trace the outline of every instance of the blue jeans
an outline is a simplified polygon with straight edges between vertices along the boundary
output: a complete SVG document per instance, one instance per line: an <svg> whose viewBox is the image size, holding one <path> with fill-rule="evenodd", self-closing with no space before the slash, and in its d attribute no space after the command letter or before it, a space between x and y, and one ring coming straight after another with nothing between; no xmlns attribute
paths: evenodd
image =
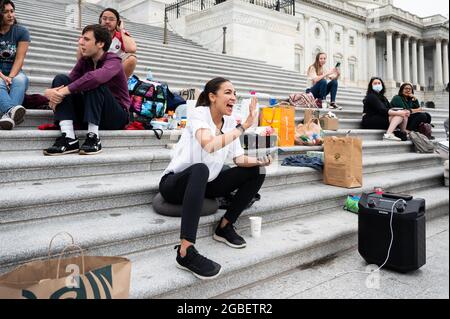
<svg viewBox="0 0 450 319"><path fill-rule="evenodd" d="M29 82L28 78L22 70L17 76L13 78L9 91L4 80L0 79L0 114L3 114L7 112L13 107L22 104L24 99L25 93L28 88Z"/></svg>
<svg viewBox="0 0 450 319"><path fill-rule="evenodd" d="M331 102L335 102L336 100L337 91L338 87L338 82L337 80L333 80L328 83L325 79L322 79L313 86L310 90L314 97L323 100L325 100L327 95L331 92Z"/></svg>

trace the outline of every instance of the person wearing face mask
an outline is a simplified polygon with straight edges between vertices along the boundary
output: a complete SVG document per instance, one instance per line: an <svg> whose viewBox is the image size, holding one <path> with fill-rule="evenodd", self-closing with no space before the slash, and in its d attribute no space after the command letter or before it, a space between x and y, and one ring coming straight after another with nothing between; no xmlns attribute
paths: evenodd
<svg viewBox="0 0 450 319"><path fill-rule="evenodd" d="M174 148L171 161L163 173L159 186L160 193L167 202L174 204L182 204L182 211L180 245L176 245L177 253L177 267L191 272L200 279L211 279L217 277L221 271L221 266L217 263L200 255L194 246L196 238L202 204L205 197L210 198L222 197L238 190L225 214L220 220L212 238L233 248L242 248L246 247L246 241L235 232L234 224L242 212L248 205L261 187L265 179L265 166L271 165L272 159L270 155L259 159L245 155L239 138L252 124L256 118L256 111L257 99L253 98L249 107L249 115L245 122L239 125L231 115L236 99L235 89L230 81L219 77L211 80L207 83L197 102L197 106L190 115L186 126L179 141ZM226 170L222 169L227 158L232 158L237 166Z"/></svg>
<svg viewBox="0 0 450 319"><path fill-rule="evenodd" d="M385 85L381 78L373 77L369 83L366 96L363 101L364 104L362 122L361 124L363 129L380 129L387 130L383 137L383 140L394 141L399 141L406 140L406 128L410 112L405 110L397 110L391 109L391 105L385 96ZM403 137L402 139L394 135L394 130L399 126Z"/></svg>
<svg viewBox="0 0 450 319"><path fill-rule="evenodd" d="M409 131L418 131L420 123L426 123L431 124L432 118L430 114L424 111L420 106L419 100L414 96L414 92L412 84L408 83L403 83L399 90L398 95L394 96L391 102L391 107L398 109L402 109L407 110L411 113L408 120L407 129Z"/></svg>

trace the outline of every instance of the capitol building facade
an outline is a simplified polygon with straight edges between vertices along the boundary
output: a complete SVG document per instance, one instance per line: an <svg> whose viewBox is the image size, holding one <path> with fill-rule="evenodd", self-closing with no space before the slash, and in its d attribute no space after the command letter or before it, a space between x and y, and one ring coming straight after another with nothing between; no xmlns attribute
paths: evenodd
<svg viewBox="0 0 450 319"><path fill-rule="evenodd" d="M449 31L449 21L444 15L438 15L422 18L394 6L391 0L354 1L336 0L310 0L280 1L278 10L272 10L257 0L223 0L219 1L197 0L198 4L193 6L194 1L180 0L175 14L169 12L167 25L169 29L214 51L223 53L223 30L226 26L226 54L263 61L305 74L307 67L313 63L315 55L319 52L327 53L330 67L341 61L342 85L353 87L366 87L371 76L381 76L393 93L402 82L412 82L420 92L442 92L449 81L448 49ZM166 4L174 3L174 0L105 0L98 2L104 6L114 6L127 18L143 23L164 26L164 13Z"/></svg>

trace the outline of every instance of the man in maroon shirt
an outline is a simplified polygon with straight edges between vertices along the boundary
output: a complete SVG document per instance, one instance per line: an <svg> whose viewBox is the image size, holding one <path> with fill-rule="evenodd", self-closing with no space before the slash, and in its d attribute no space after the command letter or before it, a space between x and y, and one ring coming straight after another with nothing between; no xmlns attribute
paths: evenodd
<svg viewBox="0 0 450 319"><path fill-rule="evenodd" d="M53 146L44 150L44 154L52 156L78 152L83 155L90 155L100 153L102 149L99 133L99 129L106 130L121 130L128 124L130 100L128 92L127 80L120 57L113 53L107 53L111 43L111 36L108 30L100 25L91 25L84 28L79 43L82 55L69 75L57 75L53 81L52 88L45 91L45 96L50 100L49 105L55 112L55 121L59 122L62 134L56 140ZM80 148L78 139L74 134L73 122L88 126L88 133L84 143Z"/></svg>

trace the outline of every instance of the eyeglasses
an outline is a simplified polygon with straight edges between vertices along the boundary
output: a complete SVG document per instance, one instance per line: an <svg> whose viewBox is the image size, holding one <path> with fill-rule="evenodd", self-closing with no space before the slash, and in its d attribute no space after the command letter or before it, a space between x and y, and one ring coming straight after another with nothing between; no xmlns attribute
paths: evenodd
<svg viewBox="0 0 450 319"><path fill-rule="evenodd" d="M406 87L402 90L412 90L412 88L408 87Z"/></svg>
<svg viewBox="0 0 450 319"><path fill-rule="evenodd" d="M115 22L116 20L116 18L112 17L102 17L101 19L102 21L106 21Z"/></svg>

